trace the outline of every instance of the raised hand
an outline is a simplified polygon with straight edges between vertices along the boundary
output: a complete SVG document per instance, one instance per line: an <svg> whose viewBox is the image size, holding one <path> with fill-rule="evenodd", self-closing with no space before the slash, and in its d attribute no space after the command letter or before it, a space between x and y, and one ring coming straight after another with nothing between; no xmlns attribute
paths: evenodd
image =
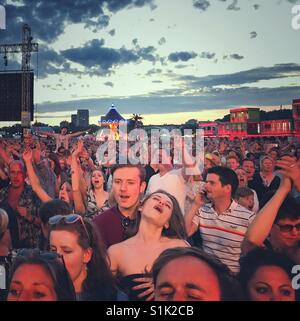
<svg viewBox="0 0 300 321"><path fill-rule="evenodd" d="M79 139L77 143L77 147L74 151L73 156L77 157L82 153L84 148L84 144L83 140Z"/></svg>
<svg viewBox="0 0 300 321"><path fill-rule="evenodd" d="M32 150L30 148L26 148L22 155L22 156L25 163L27 162L31 162L32 160L33 155L32 154Z"/></svg>
<svg viewBox="0 0 300 321"><path fill-rule="evenodd" d="M280 173L281 171L282 175L292 180L294 185L299 192L300 190L300 163L299 159L298 162L295 157L289 156L285 156L276 162L277 166L281 168Z"/></svg>

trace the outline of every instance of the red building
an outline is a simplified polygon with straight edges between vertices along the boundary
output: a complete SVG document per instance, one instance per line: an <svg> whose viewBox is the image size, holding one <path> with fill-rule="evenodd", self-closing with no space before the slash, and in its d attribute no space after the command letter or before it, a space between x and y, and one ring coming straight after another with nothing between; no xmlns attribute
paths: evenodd
<svg viewBox="0 0 300 321"><path fill-rule="evenodd" d="M293 114L294 128L294 132L296 136L300 137L300 99L294 99L292 104Z"/></svg>
<svg viewBox="0 0 300 321"><path fill-rule="evenodd" d="M198 126L204 130L204 137L227 137L231 139L246 137L259 137L282 136L290 137L295 136L300 138L300 99L294 99L292 104L293 112L293 119L288 119L272 120L260 121L260 108L242 107L230 109L230 122L199 122Z"/></svg>
<svg viewBox="0 0 300 321"><path fill-rule="evenodd" d="M230 122L231 138L236 138L247 137L252 135L255 136L259 134L259 114L260 108L255 108L244 107L240 108L230 109Z"/></svg>

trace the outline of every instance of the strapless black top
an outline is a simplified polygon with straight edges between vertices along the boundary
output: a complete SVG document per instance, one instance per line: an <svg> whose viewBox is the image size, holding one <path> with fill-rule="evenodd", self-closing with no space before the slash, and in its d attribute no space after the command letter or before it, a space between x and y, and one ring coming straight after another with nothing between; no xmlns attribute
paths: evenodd
<svg viewBox="0 0 300 321"><path fill-rule="evenodd" d="M151 274L146 274L140 273L138 274L132 274L122 277L119 278L119 285L121 290L127 294L130 301L145 301L149 295L146 296L142 298L139 298L138 295L142 293L148 289L150 287L136 290L131 289L135 286L142 284L142 282L138 282L134 281L133 280L137 278L151 277Z"/></svg>

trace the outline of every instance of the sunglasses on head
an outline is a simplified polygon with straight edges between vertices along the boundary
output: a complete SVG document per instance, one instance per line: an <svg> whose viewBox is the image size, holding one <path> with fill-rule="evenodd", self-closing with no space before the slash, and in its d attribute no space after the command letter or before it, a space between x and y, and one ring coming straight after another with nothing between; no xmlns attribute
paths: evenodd
<svg viewBox="0 0 300 321"><path fill-rule="evenodd" d="M23 249L18 249L16 252L16 257L21 256L38 256L44 259L49 260L62 259L63 257L59 254L57 252L43 251L42 251L38 249L34 249L22 248Z"/></svg>
<svg viewBox="0 0 300 321"><path fill-rule="evenodd" d="M62 223L62 222L66 224L73 224L79 221L82 225L84 229L89 242L90 244L91 242L90 237L84 221L81 215L75 214L70 214L68 215L57 215L50 218L49 219L48 223L51 225L56 225Z"/></svg>
<svg viewBox="0 0 300 321"><path fill-rule="evenodd" d="M300 231L300 223L299 223L295 225L289 224L283 224L285 225L276 224L279 228L281 232L291 232L295 227L297 231Z"/></svg>

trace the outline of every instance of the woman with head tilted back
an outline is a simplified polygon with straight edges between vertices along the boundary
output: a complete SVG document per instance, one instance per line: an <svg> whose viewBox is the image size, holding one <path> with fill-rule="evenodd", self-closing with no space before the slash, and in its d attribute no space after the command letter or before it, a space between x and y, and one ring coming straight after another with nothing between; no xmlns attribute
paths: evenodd
<svg viewBox="0 0 300 321"><path fill-rule="evenodd" d="M50 230L49 237L50 249L58 253L63 256L65 264L73 283L76 292L77 300L84 301L98 301L115 300L117 293L113 276L109 269L106 254L101 241L94 228L93 223L77 214L65 215L67 216L59 215L54 216L49 219Z"/></svg>
<svg viewBox="0 0 300 321"><path fill-rule="evenodd" d="M130 300L149 300L153 299L153 285L151 276L149 273L156 258L166 249L181 246L189 246L185 239L186 235L181 211L177 201L173 196L162 190L158 190L148 196L141 204L137 218L136 226L137 232L133 232L134 236L120 243L114 245L109 248L108 252L111 264L111 270L118 276L122 290L128 294ZM124 220L125 227L128 222Z"/></svg>

